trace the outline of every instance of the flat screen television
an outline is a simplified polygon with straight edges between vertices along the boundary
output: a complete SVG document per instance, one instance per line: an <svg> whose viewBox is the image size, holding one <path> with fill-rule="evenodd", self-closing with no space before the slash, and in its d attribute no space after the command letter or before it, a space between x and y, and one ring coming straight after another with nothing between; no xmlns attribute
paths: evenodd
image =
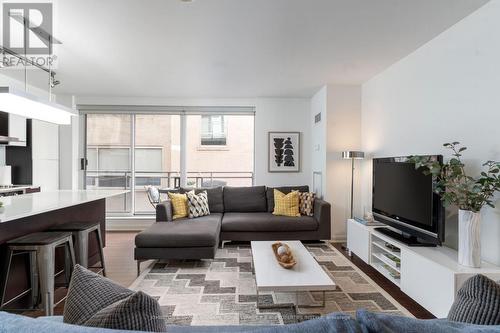
<svg viewBox="0 0 500 333"><path fill-rule="evenodd" d="M440 196L434 190L437 179L431 175L425 175L422 169L415 169L414 163L410 162L408 157L392 157L388 158L373 158L373 186L372 209L375 220L390 226L400 231L399 233L387 228L379 228L380 231L413 246L431 246L440 245L444 240L444 210ZM442 155L434 155L429 157L442 163Z"/></svg>

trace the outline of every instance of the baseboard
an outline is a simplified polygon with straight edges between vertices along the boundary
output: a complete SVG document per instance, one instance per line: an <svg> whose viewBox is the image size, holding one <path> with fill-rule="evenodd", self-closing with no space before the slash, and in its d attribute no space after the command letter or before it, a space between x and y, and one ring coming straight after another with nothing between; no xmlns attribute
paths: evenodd
<svg viewBox="0 0 500 333"><path fill-rule="evenodd" d="M346 236L334 236L336 237L332 237L331 242L338 243L346 243L347 241L347 240Z"/></svg>
<svg viewBox="0 0 500 333"><path fill-rule="evenodd" d="M141 231L147 228L155 222L155 218L135 218L131 219L127 218L106 218L106 231Z"/></svg>

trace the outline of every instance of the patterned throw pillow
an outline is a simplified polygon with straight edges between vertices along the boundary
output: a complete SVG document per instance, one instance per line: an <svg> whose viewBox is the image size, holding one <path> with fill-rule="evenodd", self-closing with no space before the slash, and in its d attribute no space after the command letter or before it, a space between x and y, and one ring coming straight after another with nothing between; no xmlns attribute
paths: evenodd
<svg viewBox="0 0 500 333"><path fill-rule="evenodd" d="M300 192L299 195L299 210L302 215L311 216L315 215L314 214L314 207L315 193L311 192Z"/></svg>
<svg viewBox="0 0 500 333"><path fill-rule="evenodd" d="M479 325L500 325L500 285L494 281L483 275L479 274L467 279L458 291L447 318L448 320Z"/></svg>
<svg viewBox="0 0 500 333"><path fill-rule="evenodd" d="M274 199L275 205L273 215L278 215L296 217L300 217L299 204L299 191L293 191L285 195L285 194L278 190L274 188Z"/></svg>
<svg viewBox="0 0 500 333"><path fill-rule="evenodd" d="M133 294L134 292L117 284L110 280L90 271L79 265L75 265L72 275L65 304L63 318L64 323L78 325L82 325L97 312L112 304Z"/></svg>
<svg viewBox="0 0 500 333"><path fill-rule="evenodd" d="M187 217L189 212L188 205L188 199L186 194L173 193L169 192L168 191L168 196L171 201L173 213L173 220L179 219L182 218Z"/></svg>
<svg viewBox="0 0 500 333"><path fill-rule="evenodd" d="M203 191L197 194L192 190L187 193L189 209L189 218L194 218L203 216L210 215L207 192Z"/></svg>
<svg viewBox="0 0 500 333"><path fill-rule="evenodd" d="M113 329L118 330L129 330L155 332L166 332L166 326L160 305L154 298L140 291L138 291L124 299L116 302L95 313L90 319L85 322L83 326Z"/></svg>

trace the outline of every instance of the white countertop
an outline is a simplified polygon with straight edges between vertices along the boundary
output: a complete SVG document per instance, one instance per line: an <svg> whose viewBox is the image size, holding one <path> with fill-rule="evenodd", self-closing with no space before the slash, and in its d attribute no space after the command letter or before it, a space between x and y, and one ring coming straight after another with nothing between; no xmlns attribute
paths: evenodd
<svg viewBox="0 0 500 333"><path fill-rule="evenodd" d="M0 200L4 205L0 209L0 223L6 222L42 213L72 206L88 202L106 198L130 192L126 190L60 190L56 191L45 191L17 196L1 197Z"/></svg>

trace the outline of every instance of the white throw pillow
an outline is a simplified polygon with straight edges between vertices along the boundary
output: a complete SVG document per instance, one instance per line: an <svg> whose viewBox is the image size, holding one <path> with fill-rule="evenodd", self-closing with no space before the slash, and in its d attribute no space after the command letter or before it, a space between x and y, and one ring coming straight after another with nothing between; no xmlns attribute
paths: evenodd
<svg viewBox="0 0 500 333"><path fill-rule="evenodd" d="M189 218L194 218L203 216L210 215L207 192L203 191L197 194L196 194L194 190L187 192L189 211Z"/></svg>

